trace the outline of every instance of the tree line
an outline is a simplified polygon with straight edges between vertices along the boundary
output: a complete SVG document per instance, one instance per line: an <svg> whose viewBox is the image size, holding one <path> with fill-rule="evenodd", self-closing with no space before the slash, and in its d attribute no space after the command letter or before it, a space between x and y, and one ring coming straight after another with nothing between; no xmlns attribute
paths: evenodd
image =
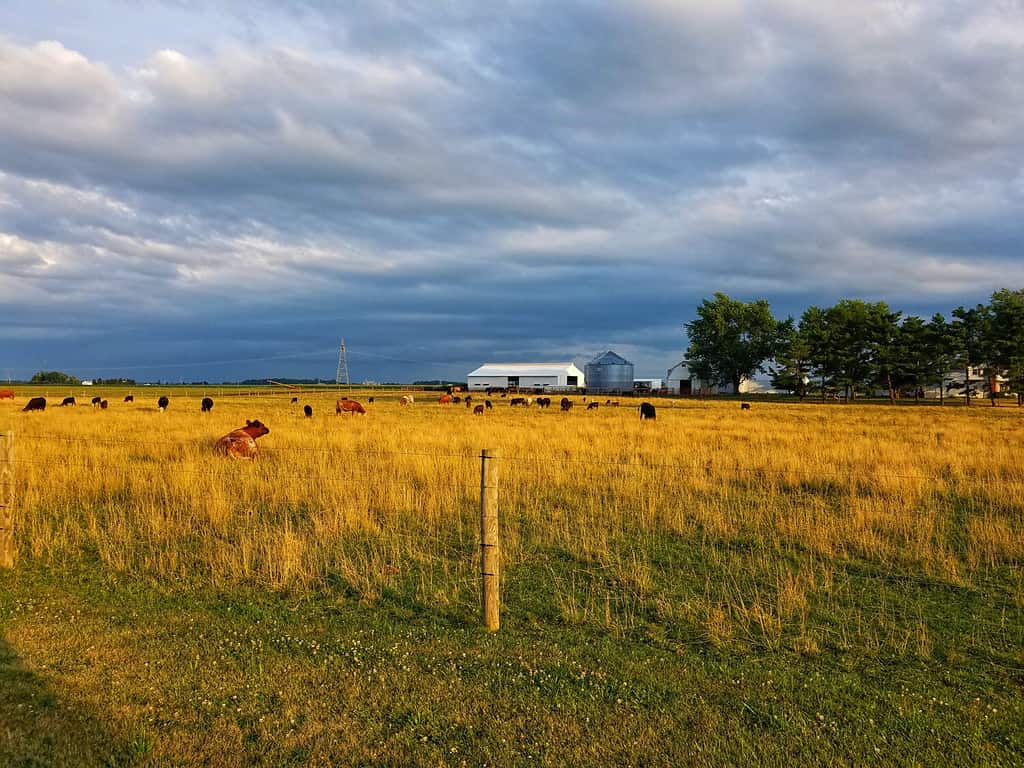
<svg viewBox="0 0 1024 768"><path fill-rule="evenodd" d="M684 325L690 342L687 353L690 373L709 384L732 387L738 393L741 383L759 373L771 375L773 387L794 393L802 399L813 393L835 393L849 400L860 394L884 390L892 401L907 393L918 399L928 387L939 387L940 400L953 389L970 401L972 397L987 392L994 405L996 376L1005 378L1010 390L1017 393L1019 406L1024 400L1024 290L1001 289L993 293L989 302L971 307L958 306L948 317L938 312L928 319L892 310L887 303L845 299L829 307L809 306L799 318L776 319L767 300L739 301L719 292L699 305L696 319ZM980 371L980 390L972 387L972 370ZM963 382L949 377L952 371L963 371Z"/></svg>

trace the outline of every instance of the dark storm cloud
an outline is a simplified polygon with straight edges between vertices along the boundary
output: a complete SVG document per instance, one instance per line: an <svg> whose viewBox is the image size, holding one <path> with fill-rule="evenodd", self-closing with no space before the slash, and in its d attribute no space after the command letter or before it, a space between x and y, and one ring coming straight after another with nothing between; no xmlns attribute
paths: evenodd
<svg viewBox="0 0 1024 768"><path fill-rule="evenodd" d="M49 5L12 0L0 42L0 295L7 366L25 375L44 362L98 375L116 370L150 378L237 378L265 373L331 376L337 336L347 336L354 376L399 379L456 376L483 359L584 357L612 345L636 359L638 371L659 376L682 352L681 326L701 298L719 289L744 297L767 296L781 315L846 296L884 299L911 311L930 312L981 299L995 287L1024 285L1020 212L1024 206L1024 11L1020 3L868 2L838 6L797 0L526 4L379 2L348 7L316 2L229 4L96 4L72 23Z"/></svg>

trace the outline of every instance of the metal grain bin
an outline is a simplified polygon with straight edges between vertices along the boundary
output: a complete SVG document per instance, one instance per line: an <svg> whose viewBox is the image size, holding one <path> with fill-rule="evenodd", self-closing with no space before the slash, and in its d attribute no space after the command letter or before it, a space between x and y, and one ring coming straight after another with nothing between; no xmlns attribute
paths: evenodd
<svg viewBox="0 0 1024 768"><path fill-rule="evenodd" d="M597 357L585 366L585 378L587 390L595 392L631 392L633 388L634 365L610 350Z"/></svg>

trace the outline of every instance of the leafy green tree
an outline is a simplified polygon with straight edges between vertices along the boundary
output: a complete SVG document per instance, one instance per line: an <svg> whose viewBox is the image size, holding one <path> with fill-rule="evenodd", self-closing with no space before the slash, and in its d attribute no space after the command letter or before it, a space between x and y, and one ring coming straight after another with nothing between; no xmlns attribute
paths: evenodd
<svg viewBox="0 0 1024 768"><path fill-rule="evenodd" d="M1021 404L1024 391L1024 290L1013 291L1003 288L992 295L990 305L991 320L990 337L990 362L997 371L1006 373L1012 390L1018 393L1018 405Z"/></svg>
<svg viewBox="0 0 1024 768"><path fill-rule="evenodd" d="M822 375L844 389L848 401L855 397L856 388L882 382L890 389L890 396L894 397L893 375L896 362L892 353L892 346L897 335L900 312L892 312L885 302L870 303L859 300L841 300L835 305L823 311L817 320L819 327L815 330L817 358L815 362Z"/></svg>
<svg viewBox="0 0 1024 768"><path fill-rule="evenodd" d="M891 356L895 360L894 375L898 388L909 387L913 389L915 402L918 402L924 386L930 383L932 371L932 351L929 344L930 338L929 326L922 318L915 316L907 316L901 323Z"/></svg>
<svg viewBox="0 0 1024 768"><path fill-rule="evenodd" d="M975 368L981 369L984 376L992 376L991 361L993 350L992 317L990 309L987 305L979 304L973 308L967 309L962 306L952 311L954 319L950 325L954 342L955 355L958 365L964 369L964 393L967 406L971 404L972 389L971 384L971 370Z"/></svg>
<svg viewBox="0 0 1024 768"><path fill-rule="evenodd" d="M956 353L957 344L956 335L951 325L942 314L936 313L927 324L924 339L927 351L926 356L929 362L929 369L925 384L937 384L939 388L940 404L943 405L946 388L946 375L958 365Z"/></svg>
<svg viewBox="0 0 1024 768"><path fill-rule="evenodd" d="M795 327L790 319L782 330L779 350L775 357L775 364L771 370L773 388L796 393L803 402L808 391L810 379L814 369L812 359L813 355L811 343L801 327Z"/></svg>
<svg viewBox="0 0 1024 768"><path fill-rule="evenodd" d="M697 309L698 318L684 325L690 341L687 356L691 370L698 378L721 385L731 385L735 392L739 392L741 382L765 370L765 361L775 356L785 334L786 322L781 323L773 317L768 302L762 299L752 302L737 301L723 293L716 293L713 300L705 299Z"/></svg>
<svg viewBox="0 0 1024 768"><path fill-rule="evenodd" d="M81 384L81 379L59 371L39 371L32 376L30 383L37 384L69 385L76 386Z"/></svg>

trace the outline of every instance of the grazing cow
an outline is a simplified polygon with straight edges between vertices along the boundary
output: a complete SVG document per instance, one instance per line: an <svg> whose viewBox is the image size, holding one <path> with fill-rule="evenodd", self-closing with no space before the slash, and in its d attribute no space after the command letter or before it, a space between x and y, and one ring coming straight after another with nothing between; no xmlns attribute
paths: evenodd
<svg viewBox="0 0 1024 768"><path fill-rule="evenodd" d="M158 410L161 412L165 411L169 404L169 399L165 396L161 396L158 401Z"/></svg>
<svg viewBox="0 0 1024 768"><path fill-rule="evenodd" d="M594 410L598 409L599 405L599 403L595 402L591 402L587 404L587 406L586 410Z"/></svg>
<svg viewBox="0 0 1024 768"><path fill-rule="evenodd" d="M108 402L106 399L102 399L100 403L100 408L103 409L107 409L108 407Z"/></svg>
<svg viewBox="0 0 1024 768"><path fill-rule="evenodd" d="M0 389L0 400L5 399L15 399L15 394L13 389Z"/></svg>
<svg viewBox="0 0 1024 768"><path fill-rule="evenodd" d="M563 398L560 402L560 410L563 412L567 412L571 410L573 406L573 402L567 398Z"/></svg>
<svg viewBox="0 0 1024 768"><path fill-rule="evenodd" d="M649 403L645 402L640 405L640 420L656 420L656 407Z"/></svg>
<svg viewBox="0 0 1024 768"><path fill-rule="evenodd" d="M515 397L510 400L510 407L525 406L526 402L525 398L519 397Z"/></svg>
<svg viewBox="0 0 1024 768"><path fill-rule="evenodd" d="M444 394L439 397L439 404L443 405L452 403L452 395Z"/></svg>
<svg viewBox="0 0 1024 768"><path fill-rule="evenodd" d="M306 404L308 405L304 405L303 410L305 418L311 418L313 414L313 411L310 405Z"/></svg>
<svg viewBox="0 0 1024 768"><path fill-rule="evenodd" d="M411 395L403 395L400 400L400 404L403 406L407 406L411 405L414 401L414 397Z"/></svg>
<svg viewBox="0 0 1024 768"><path fill-rule="evenodd" d="M212 399L208 397L204 397L201 402L201 412L206 413L212 411L213 406L214 404Z"/></svg>
<svg viewBox="0 0 1024 768"><path fill-rule="evenodd" d="M336 415L339 415L343 413L365 414L366 412L363 406L356 401L346 398L337 401L336 406Z"/></svg>
<svg viewBox="0 0 1024 768"><path fill-rule="evenodd" d="M256 439L271 432L268 428L259 421L247 421L245 427L233 431L219 439L214 446L215 451L229 457L239 459L254 459L258 454Z"/></svg>
<svg viewBox="0 0 1024 768"><path fill-rule="evenodd" d="M493 406L490 400L488 399L489 400L485 400L485 405L487 407L485 408L489 410L493 408Z"/></svg>
<svg viewBox="0 0 1024 768"><path fill-rule="evenodd" d="M741 410L749 410L752 408L751 407L750 403L744 402L742 403L741 404Z"/></svg>
<svg viewBox="0 0 1024 768"><path fill-rule="evenodd" d="M62 400L61 406L76 406L76 398L72 396L71 397L67 397Z"/></svg>
<svg viewBox="0 0 1024 768"><path fill-rule="evenodd" d="M298 403L298 398L297 396L293 396L290 401L293 405L294 404Z"/></svg>
<svg viewBox="0 0 1024 768"><path fill-rule="evenodd" d="M452 398L452 402L453 404L457 404L461 403L461 399L462 400L460 396L453 396Z"/></svg>
<svg viewBox="0 0 1024 768"><path fill-rule="evenodd" d="M130 402L134 402L134 396L132 395L126 395L124 398L124 402L126 403Z"/></svg>
<svg viewBox="0 0 1024 768"><path fill-rule="evenodd" d="M485 410L483 405L477 404L473 409L473 415L483 415Z"/></svg>
<svg viewBox="0 0 1024 768"><path fill-rule="evenodd" d="M40 411L45 410L46 404L46 399L43 397L35 397L30 399L23 409L24 412L31 411Z"/></svg>
<svg viewBox="0 0 1024 768"><path fill-rule="evenodd" d="M92 406L97 406L101 403L102 398L98 396L92 398L91 403Z"/></svg>

